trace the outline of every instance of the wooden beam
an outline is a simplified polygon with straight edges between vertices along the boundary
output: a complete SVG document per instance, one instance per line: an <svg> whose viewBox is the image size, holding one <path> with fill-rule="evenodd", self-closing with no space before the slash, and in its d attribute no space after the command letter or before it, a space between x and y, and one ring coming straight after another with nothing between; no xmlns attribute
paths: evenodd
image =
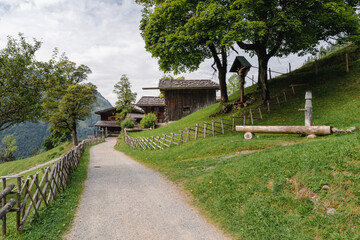
<svg viewBox="0 0 360 240"><path fill-rule="evenodd" d="M327 135L331 134L331 127L329 126L236 126L236 131L241 132L262 133L285 133L300 134L304 134Z"/></svg>

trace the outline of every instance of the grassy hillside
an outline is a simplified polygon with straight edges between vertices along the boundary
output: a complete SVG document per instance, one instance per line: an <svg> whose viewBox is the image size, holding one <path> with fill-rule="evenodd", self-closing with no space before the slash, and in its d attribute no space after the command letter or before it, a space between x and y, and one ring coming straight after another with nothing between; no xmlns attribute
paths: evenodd
<svg viewBox="0 0 360 240"><path fill-rule="evenodd" d="M335 134L310 140L298 135L279 135L257 134L257 138L245 142L243 134L235 133L193 141L161 151L138 150L130 149L123 141L116 148L166 175L169 179L182 185L193 198L193 204L199 207L200 211L236 239L357 239L360 235L360 131L346 134ZM319 61L319 75L315 76L313 63L308 64L299 70L272 80L270 84L271 93L276 94L291 83L308 83L307 87L297 90L297 95L288 102L279 106L272 106L271 115L265 115L264 121L256 120L255 125L304 125L304 113L297 110L304 107L304 92L308 89L313 91L313 120L315 125L330 125L339 128L360 127L360 50L352 45ZM205 120L210 121L209 116L220 110L220 105L216 104L193 114L177 122L156 130L131 134L144 136L155 135L180 130ZM350 73L345 73L344 52L350 53ZM261 101L255 86L247 89L247 93L252 93L258 99L254 106ZM235 95L230 98L235 101L239 95ZM234 111L226 115L238 114Z"/></svg>
<svg viewBox="0 0 360 240"><path fill-rule="evenodd" d="M41 153L35 156L29 158L12 161L4 163L0 165L0 176L9 176L20 172L28 169L37 165L47 162L51 160L59 157L64 154L71 149L72 145L72 143L65 143L57 147L46 152Z"/></svg>

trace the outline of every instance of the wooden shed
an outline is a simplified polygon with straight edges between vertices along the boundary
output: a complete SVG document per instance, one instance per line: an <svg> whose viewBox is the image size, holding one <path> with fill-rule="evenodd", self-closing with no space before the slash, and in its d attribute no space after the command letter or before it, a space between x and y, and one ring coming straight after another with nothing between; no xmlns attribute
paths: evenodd
<svg viewBox="0 0 360 240"><path fill-rule="evenodd" d="M157 115L159 124L165 122L165 110L166 106L165 102L165 98L161 97L149 96L143 96L136 104L136 105L144 110L145 114L152 113L158 114Z"/></svg>
<svg viewBox="0 0 360 240"><path fill-rule="evenodd" d="M211 80L160 80L158 87L154 88L142 88L145 89L158 89L164 93L165 103L166 104L165 119L167 121L175 121L180 119L190 114L215 103L216 103L216 90L219 90L219 85Z"/></svg>
<svg viewBox="0 0 360 240"><path fill-rule="evenodd" d="M100 115L100 120L94 125L100 129L97 129L101 131L107 136L112 135L116 135L120 133L121 129L120 124L116 121L120 120L116 116L116 114L120 112L114 107L102 110L96 112L94 113ZM141 108L135 106L135 107L132 112L127 114L127 117L131 117L132 118L138 123L143 118L144 112Z"/></svg>

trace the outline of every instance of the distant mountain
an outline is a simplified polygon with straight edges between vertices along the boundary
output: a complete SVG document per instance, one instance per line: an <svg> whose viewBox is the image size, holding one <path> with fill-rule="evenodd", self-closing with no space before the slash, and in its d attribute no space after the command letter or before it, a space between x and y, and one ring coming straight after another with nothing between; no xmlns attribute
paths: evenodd
<svg viewBox="0 0 360 240"><path fill-rule="evenodd" d="M50 133L50 125L46 123L39 122L35 123L29 122L19 124L15 125L3 131L0 131L0 142L2 141L3 137L10 134L14 135L17 141L18 151L14 154L18 158L23 158L30 157L35 147L42 148L42 144L45 137L47 137ZM92 115L84 121L80 121L78 125L78 139L81 140L86 138L90 135L93 135L94 129L94 125L100 118L100 116L93 113L102 109L111 108L112 106L108 100L106 100L98 91L97 95L97 99L98 105L93 108Z"/></svg>

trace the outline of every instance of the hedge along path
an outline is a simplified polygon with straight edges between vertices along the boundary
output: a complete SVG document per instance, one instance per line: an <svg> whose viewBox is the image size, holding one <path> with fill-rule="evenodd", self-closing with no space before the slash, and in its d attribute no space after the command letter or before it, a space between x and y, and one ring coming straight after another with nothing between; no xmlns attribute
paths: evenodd
<svg viewBox="0 0 360 240"><path fill-rule="evenodd" d="M238 125L254 125L254 119L263 120L263 114L271 114L271 105L280 105L287 102L291 96L295 96L296 94L295 88L305 86L308 84L292 84L286 89L284 89L279 93L275 95L268 101L266 105L259 106L255 108L252 108L239 112L239 116L233 116L229 119L222 118L218 121L204 122L191 127L185 128L185 131L180 131L177 133L163 134L162 136L140 137L135 138L128 135L128 132L135 131L139 130L128 129L124 129L124 140L130 147L145 150L162 150L166 147L176 146L189 141L218 135L236 131L235 126Z"/></svg>
<svg viewBox="0 0 360 240"><path fill-rule="evenodd" d="M206 239L210 240L221 239L228 239L220 231L200 217L198 213L188 205L175 185L167 181L160 175L113 148L116 142L115 138L107 138L107 142L95 146L90 149L90 162L88 172L88 178L85 183L85 187L77 213L71 230L65 237L65 239L147 239L165 240L172 239Z"/></svg>

